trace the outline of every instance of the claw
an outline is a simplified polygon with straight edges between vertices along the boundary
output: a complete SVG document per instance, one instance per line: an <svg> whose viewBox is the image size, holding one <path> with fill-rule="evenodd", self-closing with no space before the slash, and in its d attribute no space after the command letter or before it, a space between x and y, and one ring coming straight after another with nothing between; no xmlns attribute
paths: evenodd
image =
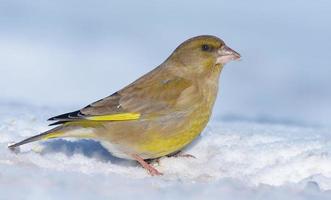
<svg viewBox="0 0 331 200"><path fill-rule="evenodd" d="M181 157L188 158L192 158L196 159L197 158L193 155L189 154L185 154L181 151L177 152L176 154L168 156L171 157L173 156L174 157Z"/></svg>
<svg viewBox="0 0 331 200"><path fill-rule="evenodd" d="M193 155L189 154L178 154L180 155L175 155L175 157L181 157L188 158L192 158L196 159L197 158Z"/></svg>

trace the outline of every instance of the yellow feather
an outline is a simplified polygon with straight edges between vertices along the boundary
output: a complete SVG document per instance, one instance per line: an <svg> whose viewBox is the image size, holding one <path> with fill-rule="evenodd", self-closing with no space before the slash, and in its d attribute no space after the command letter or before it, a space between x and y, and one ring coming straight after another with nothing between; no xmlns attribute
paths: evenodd
<svg viewBox="0 0 331 200"><path fill-rule="evenodd" d="M55 133L50 133L42 137L43 140L46 140L60 137L64 134L61 132L53 132Z"/></svg>
<svg viewBox="0 0 331 200"><path fill-rule="evenodd" d="M131 120L135 120L140 118L141 114L137 113L122 113L118 114L106 115L97 116L93 116L85 118L88 120L97 121L120 121Z"/></svg>

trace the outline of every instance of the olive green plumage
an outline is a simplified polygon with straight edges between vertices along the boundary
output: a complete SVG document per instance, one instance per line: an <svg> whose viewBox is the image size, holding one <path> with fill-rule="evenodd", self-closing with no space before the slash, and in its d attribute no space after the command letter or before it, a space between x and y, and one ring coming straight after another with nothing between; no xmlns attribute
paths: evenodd
<svg viewBox="0 0 331 200"><path fill-rule="evenodd" d="M90 138L99 141L114 155L122 158L133 159L137 156L143 159L150 159L157 158L177 152L189 144L202 132L209 120L217 94L218 88L219 76L225 63L231 60L238 59L240 55L226 46L222 40L213 36L199 36L190 39L181 44L163 63L152 71L112 95L94 103L78 111L51 118L58 126L51 130L10 146L12 148L35 140L64 137Z"/></svg>

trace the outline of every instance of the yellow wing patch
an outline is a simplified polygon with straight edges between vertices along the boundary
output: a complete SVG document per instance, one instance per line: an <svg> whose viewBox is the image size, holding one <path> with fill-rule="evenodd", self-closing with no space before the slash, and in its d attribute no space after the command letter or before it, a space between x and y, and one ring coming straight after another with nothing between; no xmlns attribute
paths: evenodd
<svg viewBox="0 0 331 200"><path fill-rule="evenodd" d="M140 118L141 114L137 113L120 113L118 114L105 115L95 116L88 117L85 119L89 120L96 121L122 121L131 120L135 120Z"/></svg>
<svg viewBox="0 0 331 200"><path fill-rule="evenodd" d="M60 132L56 132L47 134L41 138L44 140L45 140L61 137L63 135L63 131L62 133Z"/></svg>

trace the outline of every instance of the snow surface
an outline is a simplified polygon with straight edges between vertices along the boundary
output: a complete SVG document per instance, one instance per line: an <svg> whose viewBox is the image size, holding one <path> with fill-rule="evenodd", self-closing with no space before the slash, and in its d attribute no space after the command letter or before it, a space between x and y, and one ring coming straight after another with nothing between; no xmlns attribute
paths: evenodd
<svg viewBox="0 0 331 200"><path fill-rule="evenodd" d="M224 119L211 122L199 139L184 151L197 158L170 157L162 158L158 163L154 163L155 167L165 174L161 177L151 177L135 162L118 159L109 154L98 142L87 140L52 140L34 143L23 146L16 152L12 152L7 149L7 144L31 136L48 128L42 118L57 110L46 108L41 108L16 104L12 105L5 104L1 106L0 127L0 199L68 199L72 198L87 199L114 199L119 198L130 199L134 198L149 199L180 199L184 197L190 199L331 199L331 129L324 127L311 127L265 123L258 123Z"/></svg>

